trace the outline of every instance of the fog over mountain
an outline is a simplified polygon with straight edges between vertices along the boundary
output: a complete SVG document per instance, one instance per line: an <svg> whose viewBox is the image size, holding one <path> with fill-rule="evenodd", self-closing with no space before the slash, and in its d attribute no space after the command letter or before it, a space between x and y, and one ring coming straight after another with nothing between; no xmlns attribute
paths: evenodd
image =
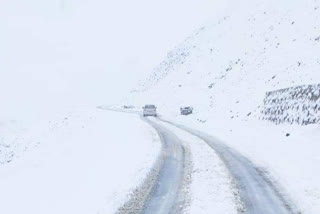
<svg viewBox="0 0 320 214"><path fill-rule="evenodd" d="M173 47L199 25L222 10L227 5L225 1L211 1L207 0L195 1L164 1L152 2L145 0L132 1L68 0L43 1L39 0L26 1L19 0L0 2L0 24L2 31L0 38L1 49L0 54L0 94L4 101L0 108L8 110L18 109L22 106L32 109L40 105L47 104L59 106L65 104L96 104L113 102L126 93L136 85L136 81L144 77L166 54Z"/></svg>

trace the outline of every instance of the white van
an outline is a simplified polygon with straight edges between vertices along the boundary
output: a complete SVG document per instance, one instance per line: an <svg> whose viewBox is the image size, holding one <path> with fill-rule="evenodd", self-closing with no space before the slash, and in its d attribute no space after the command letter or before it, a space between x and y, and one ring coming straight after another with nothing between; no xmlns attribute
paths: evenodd
<svg viewBox="0 0 320 214"><path fill-rule="evenodd" d="M157 107L154 105L145 105L143 108L143 115L144 117L148 116L152 116L156 117L157 115L157 110L156 112Z"/></svg>

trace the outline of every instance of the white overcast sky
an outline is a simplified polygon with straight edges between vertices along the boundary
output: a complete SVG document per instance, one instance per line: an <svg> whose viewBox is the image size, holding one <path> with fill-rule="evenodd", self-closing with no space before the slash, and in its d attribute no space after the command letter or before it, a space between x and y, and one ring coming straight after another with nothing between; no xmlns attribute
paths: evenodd
<svg viewBox="0 0 320 214"><path fill-rule="evenodd" d="M0 95L8 106L18 106L26 103L37 104L41 102L51 102L56 104L60 102L73 103L101 103L108 102L116 97L121 96L135 84L136 80L143 77L153 69L164 57L168 51L208 20L216 16L226 8L228 0L108 0L12 0L8 1L0 1L0 25L1 29L0 40Z"/></svg>

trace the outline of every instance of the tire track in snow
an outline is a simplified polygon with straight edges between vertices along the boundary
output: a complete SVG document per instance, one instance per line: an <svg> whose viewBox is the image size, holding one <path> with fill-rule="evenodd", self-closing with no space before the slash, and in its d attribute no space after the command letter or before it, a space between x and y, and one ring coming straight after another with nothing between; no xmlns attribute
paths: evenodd
<svg viewBox="0 0 320 214"><path fill-rule="evenodd" d="M219 140L207 134L170 121L158 118L161 121L177 127L203 140L219 155L234 178L235 181L240 192L241 199L245 206L245 210L239 210L239 213L256 214L299 214L301 213L288 197L282 193L277 189L277 185L273 182L256 166L247 158L239 153L235 150L229 147ZM181 185L183 177L181 172L177 174L171 167L161 167L162 173L158 176L148 200L146 202L142 213L145 214L153 213L166 214L173 210L176 202L176 198L179 194L179 190L178 186ZM176 165L178 171L183 171L183 150L178 138L172 133L161 126L149 120L148 121L158 132L165 146L173 146L171 149L175 147L177 150L174 149L170 152L175 151L177 155L169 155L171 160L166 163L169 165ZM170 176L171 175L166 173L171 172L176 174L173 183L173 190L169 189L170 184L166 175ZM119 111L127 113L140 114L137 112L129 112L118 110ZM181 149L178 153L177 151Z"/></svg>
<svg viewBox="0 0 320 214"><path fill-rule="evenodd" d="M186 194L183 190L183 188L185 181L185 162L189 160L188 156L189 152L175 135L162 126L146 118L142 118L142 120L148 123L157 131L162 143L162 150L157 161L144 181L141 186L136 189L131 195L131 199L118 209L117 214L178 214L184 206Z"/></svg>
<svg viewBox="0 0 320 214"><path fill-rule="evenodd" d="M149 124L156 129L158 133L163 144L164 160L158 176L148 201L146 203L142 211L143 214L168 214L174 212L179 198L179 194L183 182L184 174L184 166L185 152L184 148L177 137L172 133L162 126L153 122L150 120L146 119Z"/></svg>
<svg viewBox="0 0 320 214"><path fill-rule="evenodd" d="M245 206L246 210L242 212L249 214L290 214L299 213L290 201L283 196L276 188L269 179L265 177L255 165L248 159L236 151L230 148L217 139L202 132L162 119L159 120L175 126L190 133L191 134L198 137L206 142L211 148L215 150L220 157L224 162L237 183L238 188L240 191L240 196Z"/></svg>

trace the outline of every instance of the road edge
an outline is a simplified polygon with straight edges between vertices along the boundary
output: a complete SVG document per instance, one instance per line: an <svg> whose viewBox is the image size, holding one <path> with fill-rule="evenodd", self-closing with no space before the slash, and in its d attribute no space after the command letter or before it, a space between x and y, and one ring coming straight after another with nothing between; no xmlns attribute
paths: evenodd
<svg viewBox="0 0 320 214"><path fill-rule="evenodd" d="M117 210L116 214L138 214L142 213L145 206L145 205L149 199L158 177L164 161L164 155L165 157L163 146L163 142L156 129L148 123L145 119L141 118L140 119L147 124L153 129L154 129L161 143L161 150L155 162L147 175L140 185L130 193L129 198L129 200Z"/></svg>

